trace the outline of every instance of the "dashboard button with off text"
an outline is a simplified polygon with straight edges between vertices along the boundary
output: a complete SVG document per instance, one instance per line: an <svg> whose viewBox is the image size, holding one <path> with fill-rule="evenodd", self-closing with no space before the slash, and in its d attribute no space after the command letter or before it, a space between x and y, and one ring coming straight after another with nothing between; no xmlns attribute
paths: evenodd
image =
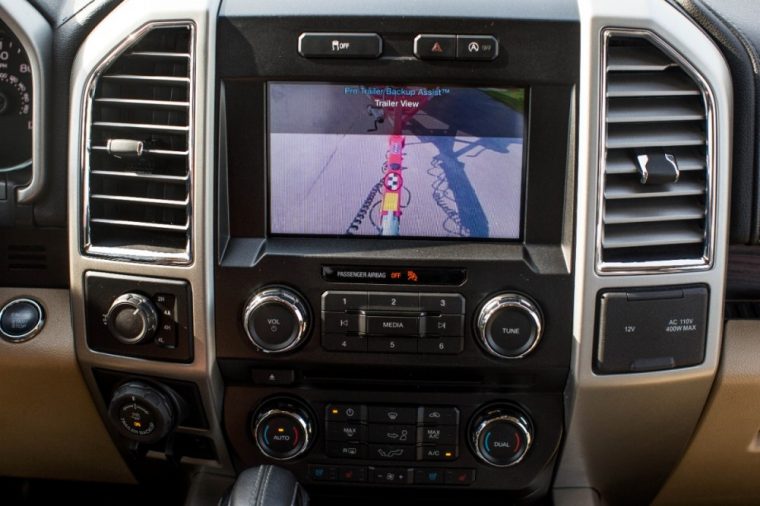
<svg viewBox="0 0 760 506"><path fill-rule="evenodd" d="M383 46L382 38L377 33L315 33L302 33L298 39L298 51L301 56L308 58L377 58L382 54Z"/></svg>
<svg viewBox="0 0 760 506"><path fill-rule="evenodd" d="M494 36L487 35L457 35L457 59L462 60L482 60L486 61L493 60L498 56L498 43Z"/></svg>

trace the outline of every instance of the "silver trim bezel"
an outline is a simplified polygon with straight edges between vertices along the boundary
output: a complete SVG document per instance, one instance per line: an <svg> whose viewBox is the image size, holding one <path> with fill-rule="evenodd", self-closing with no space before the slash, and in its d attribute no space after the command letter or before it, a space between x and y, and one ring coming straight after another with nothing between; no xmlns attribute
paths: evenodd
<svg viewBox="0 0 760 506"><path fill-rule="evenodd" d="M533 439L530 429L526 421L521 417L509 415L500 415L492 418L488 418L480 423L472 435L472 445L478 458L487 465L499 468L506 468L514 466L520 463L524 460L532 445ZM508 422L515 426L523 435L526 441L525 448L521 455L513 462L506 464L497 464L487 458L481 450L479 442L481 434L491 425L502 422Z"/></svg>
<svg viewBox="0 0 760 506"><path fill-rule="evenodd" d="M1 321L6 311L11 305L24 302L32 304L37 310L40 318L34 328L27 332L19 335L11 335L4 331L0 327L0 336L7 342L14 344L20 344L29 341L41 332L45 324L45 312L41 304L29 297L22 297L18 298L15 298L5 303L0 311L0 321Z"/></svg>
<svg viewBox="0 0 760 506"><path fill-rule="evenodd" d="M619 28L610 27L602 30L601 39L599 98L599 121L597 214L596 223L596 270L600 275L643 274L671 273L706 270L710 269L713 264L715 233L715 176L717 163L714 132L716 127L714 95L710 86L700 72L676 49L653 31L645 29ZM605 201L604 197L605 185L607 126L606 120L607 112L607 57L610 38L615 36L644 38L678 63L681 67L699 86L705 106L706 120L706 133L705 228L705 235L702 257L698 259L689 259L636 262L606 262L602 260Z"/></svg>
<svg viewBox="0 0 760 506"><path fill-rule="evenodd" d="M0 0L0 18L9 28L23 46L29 59L32 77L32 177L28 185L17 189L17 203L22 204L30 204L36 201L44 189L47 179L47 162L45 154L46 136L46 117L48 86L47 74L51 67L52 53L52 29L45 19L30 3L13 0ZM13 168L20 168L21 164Z"/></svg>
<svg viewBox="0 0 760 506"><path fill-rule="evenodd" d="M534 351L540 342L543 335L543 320L540 311L536 305L527 298L519 294L513 293L503 293L493 297L486 302L480 310L476 325L478 330L478 335L481 345L491 354L499 358L508 359L520 359L528 355ZM489 322L496 312L509 308L518 309L525 312L534 324L534 329L532 341L528 348L520 354L514 355L506 355L498 352L491 344L488 339L486 329Z"/></svg>
<svg viewBox="0 0 760 506"><path fill-rule="evenodd" d="M308 451L311 444L311 433L309 424L300 414L293 412L280 409L272 409L259 416L254 427L254 439L257 447L260 452L273 460L283 462L297 459ZM273 455L260 444L258 434L262 423L266 420L275 416L281 416L290 417L294 419L302 429L304 434L304 441L301 447L292 455L285 457L278 457Z"/></svg>
<svg viewBox="0 0 760 506"><path fill-rule="evenodd" d="M193 246L194 221L192 199L195 177L194 153L195 149L195 122L196 40L196 26L193 20L180 20L173 21L152 21L144 24L125 38L105 56L89 74L85 88L85 101L83 105L82 126L83 135L81 140L82 200L81 228L82 232L82 250L84 254L132 262L146 262L156 264L181 265L191 263L193 258ZM188 134L188 194L190 198L187 207L187 241L185 251L174 253L144 250L136 248L97 246L92 244L90 232L90 182L91 172L90 159L92 112L94 94L99 79L105 70L132 46L154 29L184 27L190 28L191 33L189 67L188 108L189 129Z"/></svg>
<svg viewBox="0 0 760 506"><path fill-rule="evenodd" d="M269 354L285 353L294 350L304 342L309 328L309 313L301 298L290 290L279 288L268 288L254 294L249 300L244 308L242 320L243 327L249 340L259 351ZM286 306L292 312L296 319L296 328L284 347L275 349L268 348L266 343L259 342L249 331L249 325L254 311L260 306L269 303L274 303Z"/></svg>

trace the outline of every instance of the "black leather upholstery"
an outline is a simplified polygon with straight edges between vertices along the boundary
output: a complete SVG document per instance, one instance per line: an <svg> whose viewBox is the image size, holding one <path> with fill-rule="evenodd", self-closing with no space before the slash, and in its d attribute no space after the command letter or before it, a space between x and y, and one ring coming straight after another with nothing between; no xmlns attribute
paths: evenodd
<svg viewBox="0 0 760 506"><path fill-rule="evenodd" d="M291 472L280 467L269 465L264 465L249 469L240 474L235 482L227 500L223 502L223 506L308 506L309 502L308 496Z"/></svg>
<svg viewBox="0 0 760 506"><path fill-rule="evenodd" d="M695 20L718 44L731 70L734 92L734 139L732 185L731 243L756 244L760 242L760 152L757 141L758 123L760 119L760 108L757 103L760 86L760 25L757 19L759 3L752 0L670 0Z"/></svg>

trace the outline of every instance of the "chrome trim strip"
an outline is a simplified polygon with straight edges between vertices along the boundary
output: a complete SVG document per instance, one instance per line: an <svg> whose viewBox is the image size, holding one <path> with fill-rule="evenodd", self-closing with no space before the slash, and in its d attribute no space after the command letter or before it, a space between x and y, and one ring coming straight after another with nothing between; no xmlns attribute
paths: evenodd
<svg viewBox="0 0 760 506"><path fill-rule="evenodd" d="M213 238L214 154L210 144L213 138L215 110L215 91L216 21L220 0L124 0L94 28L82 45L73 63L71 86L71 107L68 170L69 186L68 209L71 298L76 351L83 375L105 420L106 413L92 372L95 367L130 374L139 374L194 382L198 386L209 423L209 430L191 430L182 428L182 432L202 435L212 440L218 455L218 462L202 462L207 467L214 467L217 473L233 475L234 471L222 431L223 382L216 363L215 334L213 307L214 293L213 280L214 252ZM176 23L192 22L195 26L195 92L192 107L195 129L192 156L196 181L191 190L193 206L192 238L193 258L188 264L138 263L82 254L82 145L89 76L108 53L145 24L157 22ZM87 347L84 296L84 274L89 271L104 273L114 277L180 279L190 282L193 313L193 341L194 359L192 363L171 363L95 352ZM188 464L200 462L187 460Z"/></svg>
<svg viewBox="0 0 760 506"><path fill-rule="evenodd" d="M602 275L674 273L711 269L713 260L715 235L715 177L717 161L715 155L715 104L712 90L702 74L678 51L660 36L650 30L626 28L605 28L602 32L602 49L600 55L599 110L598 178L596 243L596 271ZM705 184L705 236L702 258L697 259L659 260L640 262L606 262L602 260L604 221L605 187L607 124L607 99L606 95L607 79L607 57L610 38L615 36L644 38L650 42L679 64L682 69L695 81L700 88L706 111L706 136L705 147L706 151Z"/></svg>
<svg viewBox="0 0 760 506"><path fill-rule="evenodd" d="M196 24L191 20L184 20L180 10L177 16L181 19L166 21L148 21L125 37L105 55L89 73L85 87L82 122L81 128L84 133L81 140L82 202L82 251L89 255L113 258L117 260L135 262L147 262L157 264L182 265L192 262L193 256L192 240L193 226L193 207L191 202L187 207L187 214L189 229L185 250L181 252L151 251L135 248L94 245L91 240L90 225L90 201L92 197L90 186L90 179L93 171L90 166L91 132L96 125L92 121L92 113L94 94L99 78L104 77L103 72L116 60L127 53L132 46L154 29L180 27L189 27L191 31L189 70L190 80L188 92L189 112L188 110L189 127L163 127L170 130L180 129L187 132L188 160L188 195L193 196L196 167L193 154L195 142L196 118L194 113L196 70L196 60L193 56L196 52ZM151 125L151 128L161 129L161 126ZM138 127L145 125L134 125Z"/></svg>
<svg viewBox="0 0 760 506"><path fill-rule="evenodd" d="M27 186L17 189L17 203L22 204L31 204L39 197L46 183L47 161L45 155L45 135L48 86L47 73L51 67L52 49L52 29L45 19L30 3L13 0L0 0L0 18L7 25L24 47L30 62L32 77L32 178ZM18 166L2 172L21 168Z"/></svg>

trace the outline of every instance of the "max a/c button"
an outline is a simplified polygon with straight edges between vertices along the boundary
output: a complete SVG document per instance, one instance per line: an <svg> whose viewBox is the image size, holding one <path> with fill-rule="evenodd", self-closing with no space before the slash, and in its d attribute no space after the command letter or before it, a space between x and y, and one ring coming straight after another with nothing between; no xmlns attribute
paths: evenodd
<svg viewBox="0 0 760 506"><path fill-rule="evenodd" d="M383 42L380 36L375 33L310 33L301 33L298 40L298 51L301 56L308 58L377 58L382 54Z"/></svg>

